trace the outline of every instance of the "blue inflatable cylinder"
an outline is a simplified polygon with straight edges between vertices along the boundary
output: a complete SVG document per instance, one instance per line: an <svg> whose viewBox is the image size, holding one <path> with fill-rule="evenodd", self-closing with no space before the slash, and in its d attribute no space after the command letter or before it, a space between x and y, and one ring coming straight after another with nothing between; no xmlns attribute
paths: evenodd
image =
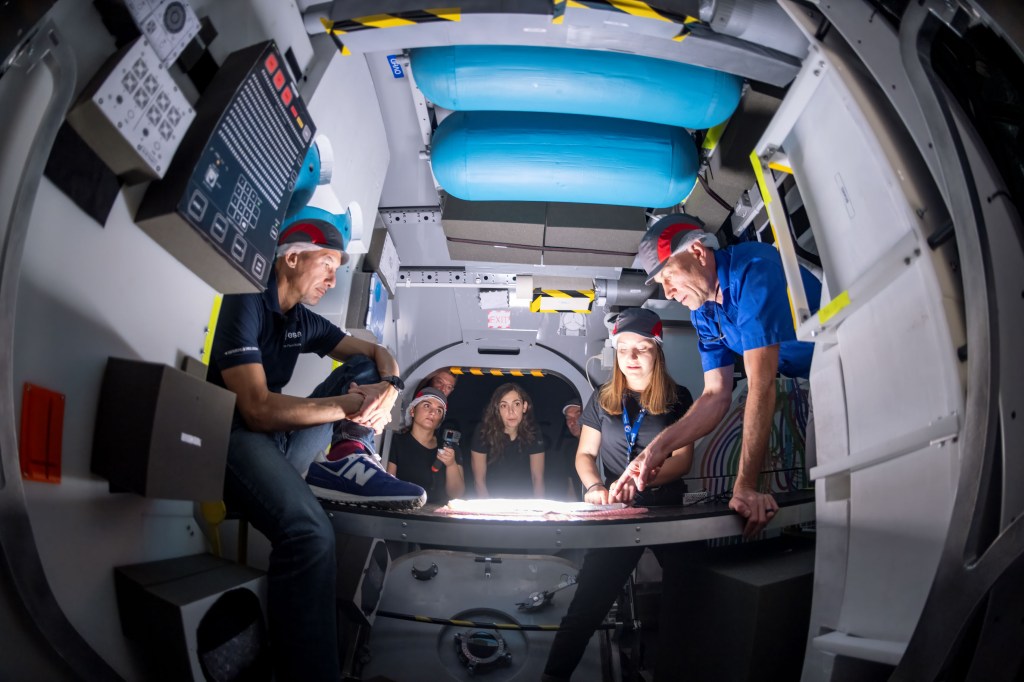
<svg viewBox="0 0 1024 682"><path fill-rule="evenodd" d="M464 200L540 201L590 203L647 207L671 207L686 197L695 183L698 163L695 145L687 131L679 127L609 118L560 114L489 112L455 112L443 120L434 133L431 148L432 170L438 182L449 194Z"/></svg>
<svg viewBox="0 0 1024 682"><path fill-rule="evenodd" d="M412 72L417 85L427 98L441 107L457 111L523 111L578 114L646 121L696 129L710 128L728 119L736 109L741 95L742 79L727 73L676 62L615 52L545 47L462 45L413 49L411 53Z"/></svg>

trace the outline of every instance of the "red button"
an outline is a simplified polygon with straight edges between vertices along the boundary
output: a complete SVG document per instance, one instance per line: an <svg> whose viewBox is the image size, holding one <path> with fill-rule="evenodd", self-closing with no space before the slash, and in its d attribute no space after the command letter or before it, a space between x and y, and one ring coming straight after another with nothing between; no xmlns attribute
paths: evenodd
<svg viewBox="0 0 1024 682"><path fill-rule="evenodd" d="M284 86L285 82L285 77L283 71L278 71L272 78L273 83L276 89L280 90Z"/></svg>
<svg viewBox="0 0 1024 682"><path fill-rule="evenodd" d="M265 63L265 67L268 72L272 73L278 69L278 62L275 55L271 54L266 58Z"/></svg>
<svg viewBox="0 0 1024 682"><path fill-rule="evenodd" d="M294 117L298 118L299 114L295 106L291 106L290 110L293 116Z"/></svg>
<svg viewBox="0 0 1024 682"><path fill-rule="evenodd" d="M285 105L289 105L292 100L292 93L290 88L285 88L281 93L281 98Z"/></svg>

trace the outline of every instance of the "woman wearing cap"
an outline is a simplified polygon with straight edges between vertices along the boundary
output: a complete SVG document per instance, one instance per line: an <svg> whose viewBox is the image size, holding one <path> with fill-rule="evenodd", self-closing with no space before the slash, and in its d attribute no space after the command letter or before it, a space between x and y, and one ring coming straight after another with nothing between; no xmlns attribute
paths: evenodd
<svg viewBox="0 0 1024 682"><path fill-rule="evenodd" d="M464 471L454 448L438 442L437 430L445 416L447 405L444 393L434 388L427 387L419 391L411 402L408 410L411 422L410 428L396 434L392 441L387 472L403 480L417 484L427 491L427 502L434 504L445 504L450 499L462 496L465 491Z"/></svg>
<svg viewBox="0 0 1024 682"><path fill-rule="evenodd" d="M617 488L614 483L637 453L664 428L682 417L693 401L688 389L677 385L668 373L662 347L662 324L656 312L634 307L619 314L611 335L617 358L610 381L593 394L582 414L582 429L575 464L585 489L585 502L596 504L635 500L638 505L681 504L685 488L680 478L688 472L692 463L693 445L679 449L666 459L649 487L639 494L634 488ZM643 554L644 546L588 550L579 574L576 594L556 635L545 666L544 681L569 680L590 639ZM662 545L652 547L663 569L659 646L655 680L679 680L670 652L677 646L680 598L682 554L678 546ZM598 454L603 462L605 478L601 477L597 464Z"/></svg>
<svg viewBox="0 0 1024 682"><path fill-rule="evenodd" d="M544 445L530 411L531 400L524 390L515 383L505 383L496 389L474 434L471 453L473 474L478 497L513 498L544 498Z"/></svg>

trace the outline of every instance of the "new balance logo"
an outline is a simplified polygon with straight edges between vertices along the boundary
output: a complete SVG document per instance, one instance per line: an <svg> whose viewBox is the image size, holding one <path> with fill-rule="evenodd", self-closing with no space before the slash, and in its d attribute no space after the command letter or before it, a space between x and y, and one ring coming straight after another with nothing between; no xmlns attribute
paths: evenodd
<svg viewBox="0 0 1024 682"><path fill-rule="evenodd" d="M374 475L378 473L379 469L375 467L366 465L354 457L353 460L348 467L339 474L347 479L356 483L361 486L366 484Z"/></svg>

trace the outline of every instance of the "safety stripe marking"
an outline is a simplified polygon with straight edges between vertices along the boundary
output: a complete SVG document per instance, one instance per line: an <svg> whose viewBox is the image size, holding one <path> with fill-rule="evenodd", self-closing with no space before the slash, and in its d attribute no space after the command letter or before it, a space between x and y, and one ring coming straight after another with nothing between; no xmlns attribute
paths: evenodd
<svg viewBox="0 0 1024 682"><path fill-rule="evenodd" d="M767 165L771 169L786 173L792 175L793 169L780 163L775 162L771 162Z"/></svg>
<svg viewBox="0 0 1024 682"><path fill-rule="evenodd" d="M595 290L550 290L534 289L534 296L545 296L555 298L586 298L592 301L595 297Z"/></svg>
<svg viewBox="0 0 1024 682"><path fill-rule="evenodd" d="M564 20L564 16L567 3L567 0L554 0L553 7L553 11L552 24L562 24Z"/></svg>
<svg viewBox="0 0 1024 682"><path fill-rule="evenodd" d="M530 304L530 311L544 313L571 312L585 314L590 314L589 308L580 310L550 309L543 307L544 298L551 299L578 299L582 298L588 300L588 306L592 306L596 293L592 290L548 290L536 289L532 292L534 297Z"/></svg>
<svg viewBox="0 0 1024 682"><path fill-rule="evenodd" d="M581 9L592 9L618 12L641 18L648 18L670 23L683 24L698 23L700 19L687 15L678 15L660 10L656 10L647 3L636 0L566 0L566 6ZM559 7L556 0L555 13L558 18ZM674 40L682 40L686 35L677 36ZM560 11L564 14L564 8Z"/></svg>
<svg viewBox="0 0 1024 682"><path fill-rule="evenodd" d="M545 371L537 369L529 370L470 367L450 367L449 370L453 375L460 376L468 374L476 376L506 376L523 377L528 376L541 377L545 376Z"/></svg>
<svg viewBox="0 0 1024 682"><path fill-rule="evenodd" d="M212 345L222 303L222 294L215 295L206 331L201 360L205 365L209 365L212 352Z"/></svg>
<svg viewBox="0 0 1024 682"><path fill-rule="evenodd" d="M445 7L413 11L396 14L384 14L372 15L339 21L335 21L325 18L321 18L321 22L336 47L343 56L351 56L351 52L339 37L348 33L369 29L385 28L414 25L438 21L461 21L461 9L457 7Z"/></svg>
<svg viewBox="0 0 1024 682"><path fill-rule="evenodd" d="M352 54L348 47L344 45L338 36L345 33L345 31L335 31L333 27L335 23L325 18L321 18L321 22L330 38L342 56L348 56Z"/></svg>
<svg viewBox="0 0 1024 682"><path fill-rule="evenodd" d="M707 130L707 132L702 143L702 149L709 151L714 150L717 146L727 125L729 120L727 120Z"/></svg>
<svg viewBox="0 0 1024 682"><path fill-rule="evenodd" d="M851 303L848 291L843 291L828 304L820 309L818 314L820 324L824 324Z"/></svg>
<svg viewBox="0 0 1024 682"><path fill-rule="evenodd" d="M767 187L762 168L762 161L755 151L751 151L750 158L754 171L756 180L758 184L761 195L766 207L770 204L771 198L768 192Z"/></svg>
<svg viewBox="0 0 1024 682"><path fill-rule="evenodd" d="M355 19L354 21L368 28L388 28L398 26L402 26L415 25L415 22L395 16L383 14L372 15Z"/></svg>
<svg viewBox="0 0 1024 682"><path fill-rule="evenodd" d="M771 218L771 210L769 207L772 201L772 197L765 179L763 171L763 164L761 159L755 150L750 153L750 158L755 174L760 193L764 203L766 215L769 219L769 225L772 231L773 238L777 251L778 249L779 240L774 222ZM799 327L791 290L787 282L787 297L793 322L794 330Z"/></svg>

